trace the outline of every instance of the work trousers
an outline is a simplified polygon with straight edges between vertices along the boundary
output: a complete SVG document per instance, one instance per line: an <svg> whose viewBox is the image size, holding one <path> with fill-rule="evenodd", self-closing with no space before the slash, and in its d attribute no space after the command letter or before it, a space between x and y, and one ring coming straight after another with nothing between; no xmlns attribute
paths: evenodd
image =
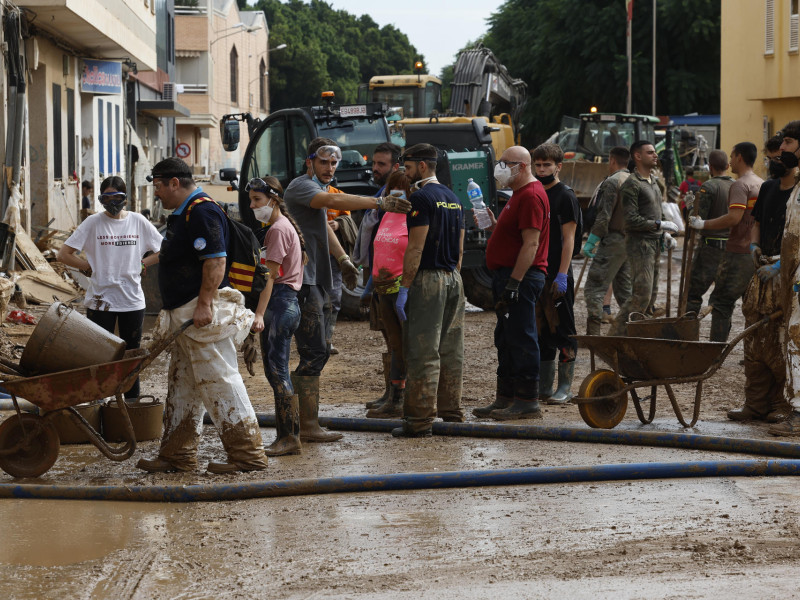
<svg viewBox="0 0 800 600"><path fill-rule="evenodd" d="M540 356L536 318L536 304L544 287L545 276L540 270L531 268L526 273L519 285L519 302L506 305L498 304L501 300L512 271L512 268L502 268L492 272L492 290L496 308L497 322L494 333L494 341L498 356L497 379L497 390L499 395L509 398L534 399L538 398L538 389Z"/></svg>
<svg viewBox="0 0 800 600"><path fill-rule="evenodd" d="M263 365L266 377L276 397L292 396L294 392L289 373L289 360L291 345L291 340L300 323L300 310L296 291L288 285L275 283L272 292L264 317L265 329L261 332L260 339Z"/></svg>
<svg viewBox="0 0 800 600"><path fill-rule="evenodd" d="M331 304L329 296L321 286L303 284L297 296L301 314L300 324L295 333L295 339L300 360L295 372L299 376L319 376L330 356L326 338L327 324L331 317Z"/></svg>
<svg viewBox="0 0 800 600"><path fill-rule="evenodd" d="M436 416L461 421L463 417L463 411L461 407L465 303L462 280L458 271L426 270L418 271L409 289L406 313L408 317L404 330L404 346L407 369L407 381L404 402L404 418L408 429L414 432L429 429Z"/></svg>
<svg viewBox="0 0 800 600"><path fill-rule="evenodd" d="M391 372L390 377L391 381L400 381L406 379L406 365L403 344L403 333L402 324L399 319L396 312L395 305L398 294L376 294L379 317L384 329L386 339L387 347L391 355Z"/></svg>
<svg viewBox="0 0 800 600"><path fill-rule="evenodd" d="M145 309L134 311L117 312L111 311L99 311L87 308L86 312L88 319L114 335L116 326L119 330L119 337L126 343L126 350L138 349L140 347ZM126 400L133 400L138 398L140 394L140 381L138 376L132 385L124 394Z"/></svg>
<svg viewBox="0 0 800 600"><path fill-rule="evenodd" d="M611 335L623 336L627 334L627 323L630 313L635 312L645 313L654 298L654 283L657 279L657 267L660 259L661 245L660 237L653 238L630 235L626 237L626 250L631 271L631 295L627 302L622 306L609 333Z"/></svg>
<svg viewBox="0 0 800 600"><path fill-rule="evenodd" d="M699 313L702 303L703 296L715 281L720 266L726 250L705 244L701 237L692 264L691 275L688 287L686 311Z"/></svg>
<svg viewBox="0 0 800 600"><path fill-rule="evenodd" d="M609 286L613 284L613 291L617 304L621 307L627 302L631 295L631 273L627 258L624 235L617 232L609 232L598 244L588 272L584 288L584 293L587 309L587 322L598 331L602 322L604 298Z"/></svg>
<svg viewBox="0 0 800 600"><path fill-rule="evenodd" d="M537 328L540 357L541 361L555 361L557 354L559 362L571 362L575 360L578 346L574 336L576 332L574 317L574 280L570 269L567 279L567 289L564 295L558 297L554 296L555 287L552 279L546 279L540 299L536 306Z"/></svg>
<svg viewBox="0 0 800 600"><path fill-rule="evenodd" d="M331 254L329 256L331 266L332 284L332 289L328 299L330 303L330 317L326 319L325 330L326 343L330 352L331 343L339 313L341 309L342 287L343 283L341 270L338 262Z"/></svg>
<svg viewBox="0 0 800 600"><path fill-rule="evenodd" d="M740 254L726 251L719 267L714 284L714 288L709 299L709 304L713 306L710 341L727 342L731 326L731 320L735 304L744 294L755 272L752 258L750 254Z"/></svg>

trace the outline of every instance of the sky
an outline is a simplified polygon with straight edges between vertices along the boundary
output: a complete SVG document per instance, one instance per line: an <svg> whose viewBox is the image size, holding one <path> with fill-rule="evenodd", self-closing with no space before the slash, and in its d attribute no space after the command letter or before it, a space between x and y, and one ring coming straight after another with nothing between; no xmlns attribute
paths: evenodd
<svg viewBox="0 0 800 600"><path fill-rule="evenodd" d="M441 2L434 0L404 0L398 3L391 2L371 3L360 0L327 0L336 10L344 10L355 15L369 14L373 20L381 26L391 24L407 35L412 45L424 55L429 74L439 75L443 67L454 62L457 52L469 42L474 40L486 32L487 26L486 19L504 3L500 0L462 0L458 2Z"/></svg>

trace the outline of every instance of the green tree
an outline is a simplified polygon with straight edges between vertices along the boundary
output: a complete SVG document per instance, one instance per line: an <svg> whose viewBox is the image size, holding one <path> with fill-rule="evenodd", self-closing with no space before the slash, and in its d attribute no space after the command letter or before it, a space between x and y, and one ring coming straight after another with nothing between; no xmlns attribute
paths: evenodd
<svg viewBox="0 0 800 600"><path fill-rule="evenodd" d="M526 145L534 145L557 129L562 114L575 115L588 111L592 105L605 112L625 112L627 96L626 19L625 4L620 0L508 0L489 18L489 29L483 41L506 66L514 77L520 77L528 83L529 97L523 116L523 137ZM679 114L693 112L719 113L720 0L659 0L657 6L657 72L656 101L658 114ZM632 112L649 114L651 110L652 32L652 2L636 2L634 11L633 32L633 81Z"/></svg>

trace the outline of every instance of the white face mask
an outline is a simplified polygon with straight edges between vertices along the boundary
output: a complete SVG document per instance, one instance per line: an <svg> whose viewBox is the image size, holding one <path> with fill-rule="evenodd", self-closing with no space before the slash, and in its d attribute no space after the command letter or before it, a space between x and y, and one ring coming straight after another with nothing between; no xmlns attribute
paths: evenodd
<svg viewBox="0 0 800 600"><path fill-rule="evenodd" d="M494 176L500 188L504 188L508 187L511 182L513 178L512 171L512 167L508 166L503 167L499 164L495 164Z"/></svg>
<svg viewBox="0 0 800 600"><path fill-rule="evenodd" d="M266 206L257 207L253 208L253 212L256 219L261 222L267 224L272 215L273 209L272 205L264 205Z"/></svg>
<svg viewBox="0 0 800 600"><path fill-rule="evenodd" d="M412 190L417 190L421 189L424 185L431 181L436 180L436 175L421 179L416 182L412 185Z"/></svg>

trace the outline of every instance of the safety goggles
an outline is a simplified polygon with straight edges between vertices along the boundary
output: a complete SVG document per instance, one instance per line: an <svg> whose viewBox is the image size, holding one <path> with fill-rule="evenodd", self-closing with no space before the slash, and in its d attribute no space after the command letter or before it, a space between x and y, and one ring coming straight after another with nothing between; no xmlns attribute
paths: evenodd
<svg viewBox="0 0 800 600"><path fill-rule="evenodd" d="M116 203L127 200L127 194L123 192L114 192L112 193L102 194L98 196L98 200L103 204L110 203Z"/></svg>
<svg viewBox="0 0 800 600"><path fill-rule="evenodd" d="M252 191L261 192L265 194L270 195L280 196L280 192L276 189L271 186L262 179L260 178L252 178L245 187L246 192Z"/></svg>
<svg viewBox="0 0 800 600"><path fill-rule="evenodd" d="M343 159L340 147L328 145L329 146L323 146L317 149L316 152L309 154L307 158L310 159L319 158L325 160L331 160L335 159L336 163L340 162Z"/></svg>

